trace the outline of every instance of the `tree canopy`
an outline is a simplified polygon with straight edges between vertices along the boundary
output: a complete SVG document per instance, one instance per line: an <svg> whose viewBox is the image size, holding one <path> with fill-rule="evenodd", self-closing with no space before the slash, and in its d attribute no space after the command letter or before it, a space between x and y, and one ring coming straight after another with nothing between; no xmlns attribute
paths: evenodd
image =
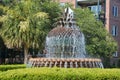
<svg viewBox="0 0 120 80"><path fill-rule="evenodd" d="M28 49L32 47L33 48L43 48L45 39L45 37L48 31L53 28L52 25L55 20L58 16L60 12L60 9L58 3L53 2L49 0L36 0L38 1L30 0L20 0L22 1L15 2L14 5L11 5L3 8L5 9L2 10L6 11L6 14L1 16L3 17L1 18L3 22L2 27L0 31L0 35L1 35L7 47L12 48L20 48L24 47L24 53L26 54L25 57L27 57L28 51Z"/></svg>
<svg viewBox="0 0 120 80"><path fill-rule="evenodd" d="M93 56L96 56L103 57L112 55L117 49L117 44L116 42L110 34L105 28L104 24L101 21L97 20L96 19L93 14L90 10L86 8L82 9L80 8L76 8L75 11L75 15L77 22L78 25L83 32L85 36L86 46L87 53Z"/></svg>

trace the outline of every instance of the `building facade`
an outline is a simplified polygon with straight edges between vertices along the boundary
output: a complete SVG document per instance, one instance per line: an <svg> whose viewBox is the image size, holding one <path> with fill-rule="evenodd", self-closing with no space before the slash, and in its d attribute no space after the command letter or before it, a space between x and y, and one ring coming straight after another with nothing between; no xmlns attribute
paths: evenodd
<svg viewBox="0 0 120 80"><path fill-rule="evenodd" d="M85 7L89 7L91 11L92 11L96 14L94 15L97 15L100 20L102 20L105 25L106 29L114 38L117 42L118 44L118 49L114 54L113 52L113 57L115 57L111 60L114 61L115 61L119 59L120 57L120 0L60 0L60 3L64 4L62 3L65 2L63 3L67 2L71 2L72 4L77 3L73 6L78 7L76 6Z"/></svg>
<svg viewBox="0 0 120 80"><path fill-rule="evenodd" d="M112 34L112 35L117 42L118 44L118 51L115 52L113 56L115 58L110 59L112 60L111 63L116 65L118 63L119 65L118 61L119 63L120 53L120 0L106 0L106 25L105 23L107 31L111 34Z"/></svg>

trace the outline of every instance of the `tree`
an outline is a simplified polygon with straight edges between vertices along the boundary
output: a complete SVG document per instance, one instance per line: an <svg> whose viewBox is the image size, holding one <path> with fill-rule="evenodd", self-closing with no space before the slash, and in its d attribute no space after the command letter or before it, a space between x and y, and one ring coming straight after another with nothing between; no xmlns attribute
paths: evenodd
<svg viewBox="0 0 120 80"><path fill-rule="evenodd" d="M10 7L5 7L6 15L2 15L2 17L5 16L3 20L4 20L2 26L1 31L0 29L0 34L2 37L4 41L6 46L10 48L24 48L24 63L27 63L27 59L28 51L29 48L43 48L45 39L45 37L48 32L51 28L52 20L56 21L53 19L56 18L57 18L58 13L60 10L58 5L56 4L58 3L53 3L52 1L48 0L36 0L38 1L30 0L22 0L15 3L14 1L14 5L10 5ZM51 5L46 7L45 4L51 3ZM52 7L56 8L52 10L51 8L51 11L48 10ZM54 12L55 9L59 11L57 12ZM54 13L54 14L49 12L51 12L53 11ZM51 17L52 16L54 17Z"/></svg>
<svg viewBox="0 0 120 80"><path fill-rule="evenodd" d="M102 22L98 20L96 20L93 14L89 9L85 8L84 9L78 8L80 9L75 9L75 15L77 22L77 23L81 30L84 34L85 35L86 49L88 54L94 56L104 57L111 56L113 53L114 52L117 50L117 44L113 38L107 31L104 26Z"/></svg>

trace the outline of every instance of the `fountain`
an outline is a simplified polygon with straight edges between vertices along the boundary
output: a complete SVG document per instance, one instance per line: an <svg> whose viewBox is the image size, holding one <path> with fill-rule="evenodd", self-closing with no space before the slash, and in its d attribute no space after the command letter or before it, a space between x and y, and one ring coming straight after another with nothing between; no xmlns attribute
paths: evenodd
<svg viewBox="0 0 120 80"><path fill-rule="evenodd" d="M84 35L80 30L78 26L76 24L74 17L73 12L70 8L66 8L65 11L65 12L62 18L60 18L56 28L55 28L49 32L46 38L46 44L45 48L46 52L46 57L44 58L32 58L29 60L29 64L34 67L56 67L73 68L85 67L88 68L103 68L103 66L101 60L102 59L92 58L88 58L85 49L85 44Z"/></svg>

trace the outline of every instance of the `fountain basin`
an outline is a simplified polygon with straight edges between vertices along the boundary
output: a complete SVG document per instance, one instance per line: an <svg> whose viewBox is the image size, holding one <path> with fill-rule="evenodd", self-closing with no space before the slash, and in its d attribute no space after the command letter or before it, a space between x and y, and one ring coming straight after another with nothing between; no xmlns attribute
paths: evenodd
<svg viewBox="0 0 120 80"><path fill-rule="evenodd" d="M31 66L29 67L53 67L68 68L103 68L103 65L101 59L95 58L67 58L69 59L61 58L30 58L29 63L27 63Z"/></svg>

